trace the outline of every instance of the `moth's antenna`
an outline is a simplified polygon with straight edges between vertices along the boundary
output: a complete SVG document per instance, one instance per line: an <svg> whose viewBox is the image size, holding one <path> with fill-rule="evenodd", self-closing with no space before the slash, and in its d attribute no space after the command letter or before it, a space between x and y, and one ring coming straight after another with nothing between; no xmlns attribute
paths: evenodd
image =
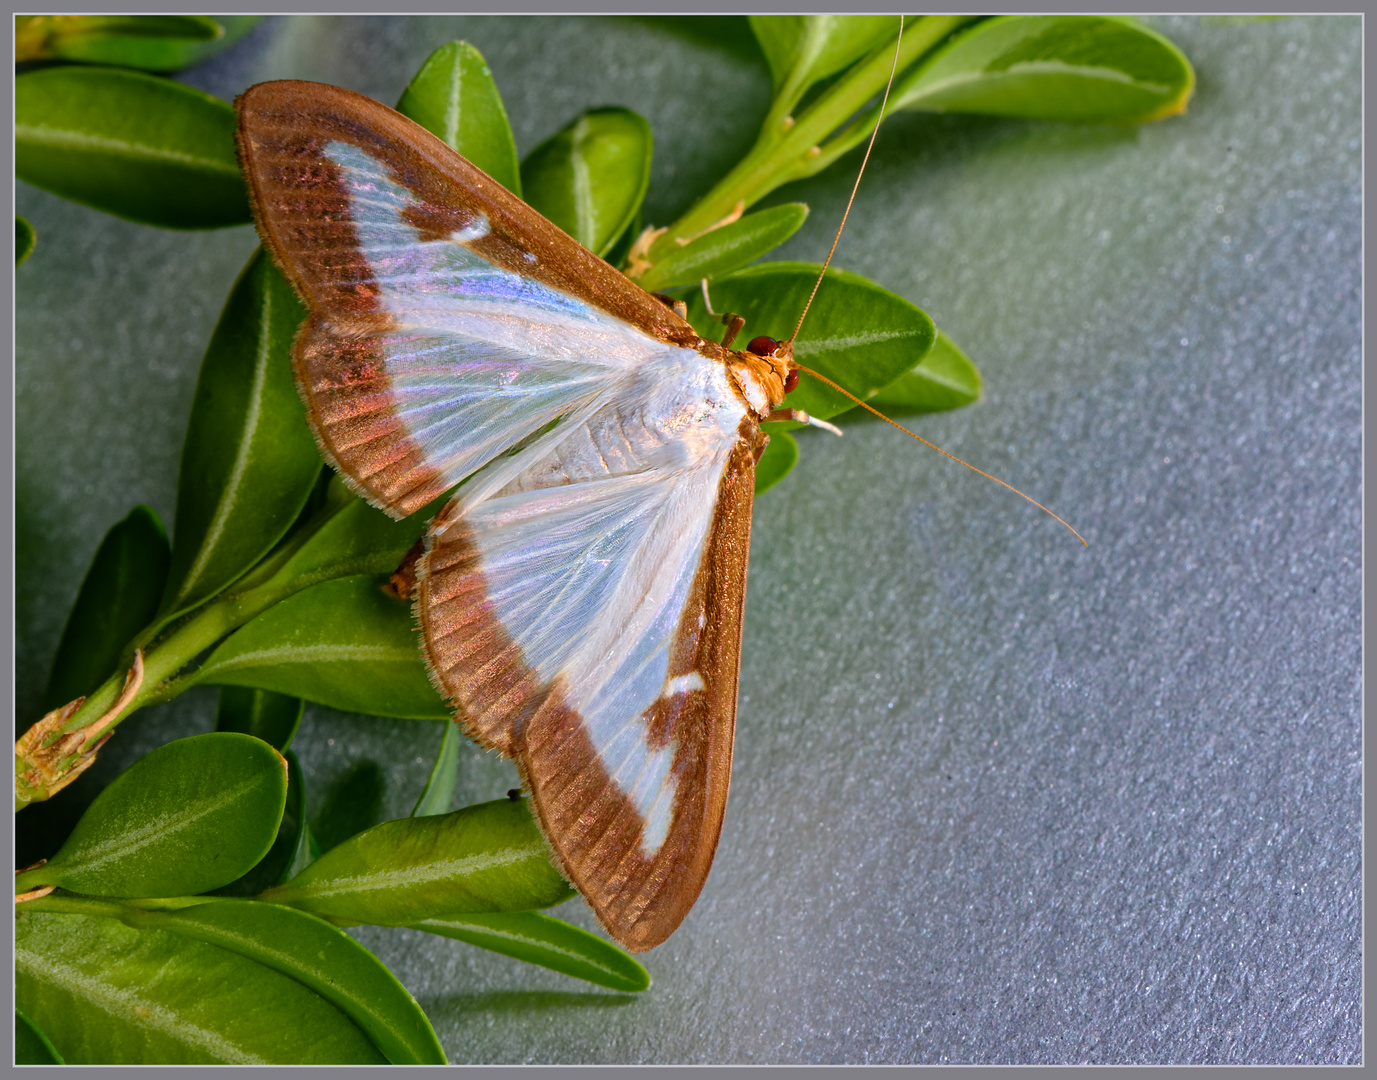
<svg viewBox="0 0 1377 1080"><path fill-rule="evenodd" d="M897 69L905 17L901 13L899 33L896 39L896 47L890 77L885 89L878 115L849 199L840 224L822 268L792 334L787 341L791 344L796 340L804 320L837 247L877 135Z"/></svg>
<svg viewBox="0 0 1377 1080"><path fill-rule="evenodd" d="M1011 485L958 458L899 424L825 376L803 365L797 365L798 370L806 373L844 395L874 415L952 460L1005 487L1051 516L1069 530L1084 545L1088 546L1087 541L1070 525L1049 509Z"/></svg>

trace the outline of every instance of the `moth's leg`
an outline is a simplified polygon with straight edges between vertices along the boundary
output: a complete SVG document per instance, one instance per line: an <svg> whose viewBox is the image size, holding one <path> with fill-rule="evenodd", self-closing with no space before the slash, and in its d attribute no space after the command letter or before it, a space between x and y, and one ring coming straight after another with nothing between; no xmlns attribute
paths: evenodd
<svg viewBox="0 0 1377 1080"><path fill-rule="evenodd" d="M391 576L386 590L403 599L411 599L416 583L415 567L418 559L424 552L424 539L418 539L404 557L397 569Z"/></svg>
<svg viewBox="0 0 1377 1080"><path fill-rule="evenodd" d="M675 312L679 317L687 321L687 307L685 301L675 299L664 294L657 293L653 294L654 298L660 301Z"/></svg>
<svg viewBox="0 0 1377 1080"><path fill-rule="evenodd" d="M719 313L713 310L708 289L708 279L704 278L699 281L706 309L709 316L719 319L727 328L721 343L724 348L730 348L732 343L746 323L744 317L731 313Z"/></svg>
<svg viewBox="0 0 1377 1080"><path fill-rule="evenodd" d="M810 425L830 432L840 437L844 433L833 424L812 416L803 410L794 408L774 410L768 417L767 421L791 421Z"/></svg>
<svg viewBox="0 0 1377 1080"><path fill-rule="evenodd" d="M730 348L732 343L747 321L742 316L732 313L724 313L720 318L727 327L721 343L724 348Z"/></svg>

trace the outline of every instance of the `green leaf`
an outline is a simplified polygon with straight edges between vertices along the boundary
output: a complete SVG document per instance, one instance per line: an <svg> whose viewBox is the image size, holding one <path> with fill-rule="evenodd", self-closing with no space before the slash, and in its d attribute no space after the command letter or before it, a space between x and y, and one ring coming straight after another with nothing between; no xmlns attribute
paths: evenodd
<svg viewBox="0 0 1377 1080"><path fill-rule="evenodd" d="M227 884L258 862L270 849L283 813L287 784L285 761L269 745L243 734L213 733L169 742L133 764L95 798L57 854L45 864L16 876L16 893L48 884L95 896L162 897L198 894Z"/></svg>
<svg viewBox="0 0 1377 1080"><path fill-rule="evenodd" d="M228 16L168 15L156 16L105 15L99 16L40 16L31 18L22 28L16 19L16 60L59 59L137 68L145 71L164 72L177 71L221 52L255 25L262 16Z"/></svg>
<svg viewBox="0 0 1377 1080"><path fill-rule="evenodd" d="M440 748L426 784L412 812L413 817L440 815L449 812L457 781L457 774L460 748L465 740L458 722L445 724Z"/></svg>
<svg viewBox="0 0 1377 1080"><path fill-rule="evenodd" d="M892 15L750 15L750 24L771 68L775 95L796 98L813 83L842 70L886 41L892 41L898 32L898 19ZM788 85L790 92L783 95L779 92Z"/></svg>
<svg viewBox="0 0 1377 1080"><path fill-rule="evenodd" d="M771 425L767 431L770 441L765 451L756 465L754 493L759 495L781 481L796 465L799 454L797 441L785 430L777 430L782 425Z"/></svg>
<svg viewBox="0 0 1377 1080"><path fill-rule="evenodd" d="M892 108L970 113L1058 121L1144 122L1183 112L1195 86L1195 75L1187 58L1167 38L1129 19L1106 16L1013 16L988 19L953 39L920 68L901 79L891 95Z"/></svg>
<svg viewBox="0 0 1377 1080"><path fill-rule="evenodd" d="M933 348L921 363L886 387L871 400L871 404L888 414L917 414L953 409L975 402L981 394L981 378L975 366L951 339L939 330Z"/></svg>
<svg viewBox="0 0 1377 1080"><path fill-rule="evenodd" d="M338 921L407 926L428 919L444 919L480 912L526 910L548 907L562 902L575 894L549 861L548 848L523 799L507 799L471 806L449 814L402 819L382 823L335 846L285 886L266 891L259 899L301 908Z"/></svg>
<svg viewBox="0 0 1377 1080"><path fill-rule="evenodd" d="M287 767L287 791L284 809L277 833L267 854L245 873L230 883L213 891L215 895L227 897L248 897L256 895L265 889L289 880L310 862L305 811L305 787L301 766L292 751L283 751Z"/></svg>
<svg viewBox="0 0 1377 1080"><path fill-rule="evenodd" d="M180 465L172 563L162 605L164 616L182 612L220 591L261 558L287 530L311 493L322 463L306 423L291 368L291 345L305 309L267 255L260 248L247 264L230 295L202 362Z"/></svg>
<svg viewBox="0 0 1377 1080"><path fill-rule="evenodd" d="M306 814L306 794L304 778L300 765L294 753L289 750L284 752L288 765L288 799L279 831L278 842L286 838L289 856L271 884L284 884L305 869L315 856L312 846L312 837Z"/></svg>
<svg viewBox="0 0 1377 1080"><path fill-rule="evenodd" d="M381 1063L386 1060L354 1021L303 983L231 951L165 931L131 928L114 918L20 910L15 921L16 1004L47 1033L68 1064L134 1064L233 1063L240 1064Z"/></svg>
<svg viewBox="0 0 1377 1080"><path fill-rule="evenodd" d="M668 253L640 277L634 278L646 291L656 292L678 287L697 284L704 278L711 279L743 266L783 243L802 225L808 214L808 207L800 203L788 203L744 216L735 222L713 230Z"/></svg>
<svg viewBox="0 0 1377 1080"><path fill-rule="evenodd" d="M220 689L215 731L238 732L249 735L268 743L280 752L285 751L290 744L302 717L304 705L301 699L267 690L234 686L225 686Z"/></svg>
<svg viewBox="0 0 1377 1080"><path fill-rule="evenodd" d="M234 112L230 104L187 86L148 75L115 69L60 66L23 73L15 78L15 167L18 178L64 197L141 223L177 228L211 228L250 222L247 192L234 154Z"/></svg>
<svg viewBox="0 0 1377 1080"><path fill-rule="evenodd" d="M334 476L330 482L327 503L329 515L274 574L274 580L300 588L335 578L360 574L392 574L421 536L428 522L448 499L442 496L404 520L396 521L351 493L339 476Z"/></svg>
<svg viewBox="0 0 1377 1080"><path fill-rule="evenodd" d="M413 924L413 928L461 941L615 990L634 993L644 991L651 983L650 975L640 963L621 949L586 931L555 918L534 912L515 912L471 915L440 920L434 919Z"/></svg>
<svg viewBox="0 0 1377 1080"><path fill-rule="evenodd" d="M140 505L107 532L82 583L61 638L50 673L44 700L45 711L91 693L120 666L125 646L155 617L168 572L170 555L167 535L155 511Z"/></svg>
<svg viewBox="0 0 1377 1080"><path fill-rule="evenodd" d="M419 650L409 602L383 591L388 578L365 575L326 581L296 594L268 609L219 645L195 676L196 683L261 687L343 710L408 719L449 719L452 714L431 685Z"/></svg>
<svg viewBox="0 0 1377 1080"><path fill-rule="evenodd" d="M14 1060L15 1065L40 1065L65 1063L50 1041L22 1011L16 1009Z"/></svg>
<svg viewBox="0 0 1377 1080"><path fill-rule="evenodd" d="M16 232L15 263L16 267L24 262L32 253L36 245L36 234L31 223L21 216L16 215Z"/></svg>
<svg viewBox="0 0 1377 1080"><path fill-rule="evenodd" d="M433 52L400 98L397 110L423 126L520 198L521 179L514 137L492 74L480 52L467 42L453 41Z"/></svg>
<svg viewBox="0 0 1377 1080"><path fill-rule="evenodd" d="M357 1024L392 1064L447 1064L446 1058L429 1020L406 989L376 957L338 928L310 914L292 908L258 902L230 900L169 911L131 912L126 923L168 931L226 949L293 979L314 991Z"/></svg>
<svg viewBox="0 0 1377 1080"><path fill-rule="evenodd" d="M929 317L908 301L851 272L829 269L810 309L793 351L799 363L815 369L866 401L927 356L937 333ZM813 264L781 262L747 268L712 284L711 297L715 310L735 312L747 318L743 338L766 335L783 341L790 336L821 269ZM851 401L804 373L796 389L785 402L824 420L854 406ZM689 296L690 320L703 336L721 337L721 322L708 316L700 296Z"/></svg>
<svg viewBox="0 0 1377 1080"><path fill-rule="evenodd" d="M640 115L624 108L601 108L588 111L537 148L521 164L521 180L526 203L599 256L607 254L635 217L649 185L653 141L649 125Z"/></svg>

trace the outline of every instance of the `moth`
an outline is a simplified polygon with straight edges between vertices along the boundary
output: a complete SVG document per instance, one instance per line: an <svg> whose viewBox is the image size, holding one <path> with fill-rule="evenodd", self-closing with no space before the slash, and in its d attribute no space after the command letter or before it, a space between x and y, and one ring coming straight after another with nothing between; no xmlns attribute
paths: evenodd
<svg viewBox="0 0 1377 1080"><path fill-rule="evenodd" d="M768 440L761 430L798 378L791 345L757 337L744 351L701 337L675 308L639 288L418 125L371 99L333 86L286 80L254 86L238 98L237 146L261 239L310 311L293 346L294 371L310 425L325 457L367 501L400 519L461 484L427 528L412 595L430 675L469 737L514 759L554 858L616 941L637 952L665 941L693 906L707 877L722 826L730 777L755 466Z"/></svg>

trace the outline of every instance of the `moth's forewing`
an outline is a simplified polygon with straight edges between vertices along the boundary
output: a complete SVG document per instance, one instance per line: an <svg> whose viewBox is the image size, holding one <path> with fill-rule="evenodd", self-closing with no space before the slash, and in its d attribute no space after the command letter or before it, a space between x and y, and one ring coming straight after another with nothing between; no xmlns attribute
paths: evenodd
<svg viewBox="0 0 1377 1080"><path fill-rule="evenodd" d="M400 334L398 313L383 302L389 276L408 274L407 253L395 248L482 234L461 245L492 266L597 309L658 340L693 347L698 337L687 323L534 211L419 125L371 99L340 88L308 82L282 81L255 85L238 98L237 144L261 237L312 313L295 354L296 373L313 429L326 456L367 499L397 517L415 512L462 478L448 474L438 454L398 420L408 404L398 399L386 349ZM393 222L367 222L368 188L349 183L340 150L353 147L405 196Z"/></svg>

